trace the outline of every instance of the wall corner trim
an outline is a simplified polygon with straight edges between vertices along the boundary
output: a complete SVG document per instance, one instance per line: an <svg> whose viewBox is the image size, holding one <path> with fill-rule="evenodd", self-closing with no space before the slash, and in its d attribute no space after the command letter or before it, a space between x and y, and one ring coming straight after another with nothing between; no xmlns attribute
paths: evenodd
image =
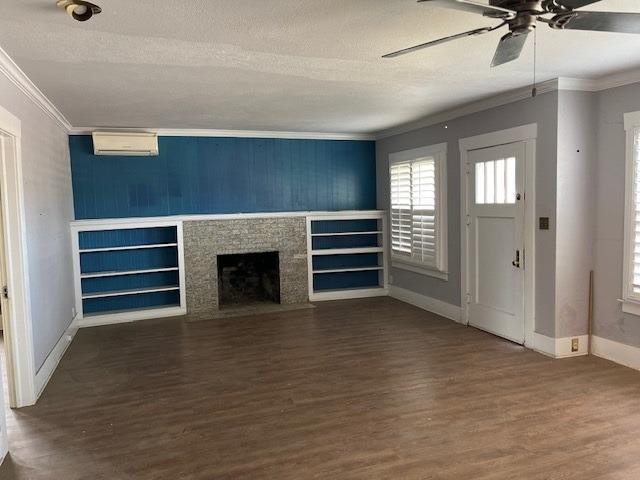
<svg viewBox="0 0 640 480"><path fill-rule="evenodd" d="M402 288L393 285L389 285L389 296L396 299L451 320L460 323L462 322L461 307L430 297Z"/></svg>
<svg viewBox="0 0 640 480"><path fill-rule="evenodd" d="M72 342L79 328L78 318L74 318L45 360L35 377L35 393L34 404L39 399L58 366L65 353Z"/></svg>
<svg viewBox="0 0 640 480"><path fill-rule="evenodd" d="M49 117L55 121L68 133L72 128L71 124L62 113L42 92L6 52L0 46L0 72L20 89L23 93L46 113Z"/></svg>
<svg viewBox="0 0 640 480"><path fill-rule="evenodd" d="M592 351L593 355L606 359L624 366L638 370L640 370L640 348L618 342L594 335L592 338Z"/></svg>

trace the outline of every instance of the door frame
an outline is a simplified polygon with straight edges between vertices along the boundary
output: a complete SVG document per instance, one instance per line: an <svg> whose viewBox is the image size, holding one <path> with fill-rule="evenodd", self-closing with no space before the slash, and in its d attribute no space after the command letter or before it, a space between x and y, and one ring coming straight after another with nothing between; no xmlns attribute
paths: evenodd
<svg viewBox="0 0 640 480"><path fill-rule="evenodd" d="M6 302L8 306L8 315L3 317L7 374L9 391L10 406L16 408L31 405L35 402L35 373L32 328L28 283L28 263L26 237L26 229L21 150L21 120L0 106L0 207L2 211L3 233L5 260L5 273L9 296Z"/></svg>
<svg viewBox="0 0 640 480"><path fill-rule="evenodd" d="M468 227L469 207L469 177L468 152L474 150L512 143L521 142L525 143L525 192L523 192L525 202L524 223L524 247L525 251L524 292L524 328L525 334L524 343L526 347L533 348L535 325L535 246L536 203L535 189L537 122L512 128L460 139L460 178L461 206L460 214L461 236L461 283L462 323L469 325L468 293L469 289L469 231Z"/></svg>

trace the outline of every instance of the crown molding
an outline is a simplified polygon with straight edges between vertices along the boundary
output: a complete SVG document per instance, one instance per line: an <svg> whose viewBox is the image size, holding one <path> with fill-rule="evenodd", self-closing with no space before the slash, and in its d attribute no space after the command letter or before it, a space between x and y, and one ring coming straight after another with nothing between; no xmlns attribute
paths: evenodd
<svg viewBox="0 0 640 480"><path fill-rule="evenodd" d="M586 79L563 77L557 78L558 84L558 90L567 91L578 91L595 92L601 90L598 83L598 80L590 79Z"/></svg>
<svg viewBox="0 0 640 480"><path fill-rule="evenodd" d="M375 136L378 140L445 122L468 115L511 103L531 97L531 85L486 98L449 110L438 113L419 120L377 132ZM640 69L610 75L595 79L585 79L565 77L561 77L543 82L537 85L537 91L538 95L554 91L574 91L597 92L640 82Z"/></svg>
<svg viewBox="0 0 640 480"><path fill-rule="evenodd" d="M64 129L68 132L72 127L69 121L29 78L24 72L0 46L0 72L15 85L30 99L46 113L51 118L55 121Z"/></svg>
<svg viewBox="0 0 640 480"><path fill-rule="evenodd" d="M295 139L336 140L348 140L371 141L375 140L376 136L372 134L342 133L306 132L243 130L205 129L197 129L129 128L85 127L72 127L69 132L70 135L89 135L95 131L125 133L137 132L154 133L159 136L172 137L215 137L258 138Z"/></svg>
<svg viewBox="0 0 640 480"><path fill-rule="evenodd" d="M532 96L532 86L527 86L492 96L449 110L444 111L416 121L381 131L376 134L376 139L381 139L445 122L468 115L529 98ZM538 95L558 90L558 79L552 79L536 85Z"/></svg>
<svg viewBox="0 0 640 480"><path fill-rule="evenodd" d="M596 80L598 87L598 91L610 89L619 87L640 82L640 69L633 70L619 73L606 76Z"/></svg>

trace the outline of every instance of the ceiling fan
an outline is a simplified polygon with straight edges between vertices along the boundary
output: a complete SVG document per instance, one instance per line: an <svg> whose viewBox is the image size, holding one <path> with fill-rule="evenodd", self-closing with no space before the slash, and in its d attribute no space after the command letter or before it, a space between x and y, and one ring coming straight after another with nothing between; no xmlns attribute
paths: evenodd
<svg viewBox="0 0 640 480"><path fill-rule="evenodd" d="M383 58L391 58L461 38L488 33L507 25L510 31L501 38L491 64L492 68L519 58L529 33L535 29L538 21L546 23L553 29L566 30L580 30L640 34L640 13L620 13L577 10L582 7L599 2L601 0L489 0L489 5L472 0L418 0L418 2L480 15L502 21L499 25L481 28L442 38L384 55Z"/></svg>

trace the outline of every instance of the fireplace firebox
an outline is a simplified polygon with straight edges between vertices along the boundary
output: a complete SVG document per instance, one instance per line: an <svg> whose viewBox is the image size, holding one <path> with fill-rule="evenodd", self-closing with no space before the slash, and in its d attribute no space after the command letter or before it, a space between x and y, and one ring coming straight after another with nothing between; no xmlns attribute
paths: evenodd
<svg viewBox="0 0 640 480"><path fill-rule="evenodd" d="M233 307L266 303L280 303L279 252L263 252L259 253L217 255L218 273L218 295L220 308Z"/></svg>

